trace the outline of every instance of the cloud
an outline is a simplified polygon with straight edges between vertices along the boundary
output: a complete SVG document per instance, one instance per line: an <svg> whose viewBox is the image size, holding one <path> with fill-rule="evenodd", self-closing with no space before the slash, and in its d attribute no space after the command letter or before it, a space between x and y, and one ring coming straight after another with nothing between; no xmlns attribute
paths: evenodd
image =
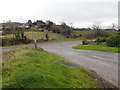
<svg viewBox="0 0 120 90"><path fill-rule="evenodd" d="M109 25L113 22L117 22L118 14L118 9L117 11L118 6L117 5L118 0L2 0L0 4L0 12L1 10L2 14L0 14L0 22L2 22L4 20L9 20L16 21L25 22L30 19L34 21L37 20L41 20L46 21L44 20L49 20L53 21L57 23L64 21L69 24L70 23L72 22L73 23L75 27L80 27L84 26L88 27L90 25L95 21L99 21L103 23L105 25Z"/></svg>

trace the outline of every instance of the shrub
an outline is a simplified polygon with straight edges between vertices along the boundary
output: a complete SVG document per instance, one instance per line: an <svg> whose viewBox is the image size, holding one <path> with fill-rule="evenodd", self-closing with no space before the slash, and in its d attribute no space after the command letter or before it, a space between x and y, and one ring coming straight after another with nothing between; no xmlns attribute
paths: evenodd
<svg viewBox="0 0 120 90"><path fill-rule="evenodd" d="M102 39L102 42L106 42L107 40L106 36L105 38L104 36Z"/></svg>
<svg viewBox="0 0 120 90"><path fill-rule="evenodd" d="M94 34L96 37L109 37L110 36L107 32L100 30L96 30Z"/></svg>
<svg viewBox="0 0 120 90"><path fill-rule="evenodd" d="M87 35L86 34L86 38L93 39L91 38L104 37L110 37L110 34L104 31L100 30L97 30L92 33Z"/></svg>
<svg viewBox="0 0 120 90"><path fill-rule="evenodd" d="M100 37L99 38L98 37L96 41L97 43L97 44L102 42L102 38Z"/></svg>
<svg viewBox="0 0 120 90"><path fill-rule="evenodd" d="M115 47L119 47L120 45L120 35L116 35L116 36L109 37L106 42L108 46Z"/></svg>
<svg viewBox="0 0 120 90"><path fill-rule="evenodd" d="M27 40L23 40L19 39L20 40L14 39L2 39L2 46L17 45L20 44L27 44L32 42L32 40L26 39Z"/></svg>
<svg viewBox="0 0 120 90"><path fill-rule="evenodd" d="M88 45L89 43L86 39L82 41L82 45Z"/></svg>
<svg viewBox="0 0 120 90"><path fill-rule="evenodd" d="M97 43L98 44L104 42L106 42L107 38L105 37L101 38L103 37L99 37L99 39L98 37L96 41Z"/></svg>
<svg viewBox="0 0 120 90"><path fill-rule="evenodd" d="M13 34L15 35L15 39L20 40L18 39L26 40L27 38L22 30L22 33L21 31L17 31Z"/></svg>

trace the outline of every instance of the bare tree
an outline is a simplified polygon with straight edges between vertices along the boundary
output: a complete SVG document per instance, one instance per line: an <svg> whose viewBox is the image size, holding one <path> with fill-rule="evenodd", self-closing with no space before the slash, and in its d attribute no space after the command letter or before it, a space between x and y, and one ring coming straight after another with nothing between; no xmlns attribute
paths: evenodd
<svg viewBox="0 0 120 90"><path fill-rule="evenodd" d="M71 21L70 25L72 29L73 26L73 23Z"/></svg>
<svg viewBox="0 0 120 90"><path fill-rule="evenodd" d="M9 21L8 21L5 23L5 27L10 29L14 30L19 26L18 23L13 22Z"/></svg>
<svg viewBox="0 0 120 90"><path fill-rule="evenodd" d="M116 30L116 26L115 23L112 23L112 30Z"/></svg>
<svg viewBox="0 0 120 90"><path fill-rule="evenodd" d="M101 28L100 24L101 26L101 22L97 21L96 20L93 24L92 29L95 30L100 30Z"/></svg>

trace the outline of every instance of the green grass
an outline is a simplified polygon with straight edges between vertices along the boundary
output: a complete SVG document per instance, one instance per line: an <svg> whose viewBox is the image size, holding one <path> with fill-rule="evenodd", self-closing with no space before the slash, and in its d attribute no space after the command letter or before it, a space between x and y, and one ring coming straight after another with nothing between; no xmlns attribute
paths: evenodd
<svg viewBox="0 0 120 90"><path fill-rule="evenodd" d="M36 32L30 31L26 31L25 33L28 39L33 39L34 38L41 39L45 39L45 33L43 32ZM58 39L56 40L61 39L65 39L65 36L61 35L62 34L51 33L49 32L48 34L51 40L52 39ZM79 35L80 33L83 37L84 36L88 34L94 33L96 31L88 30L86 31L73 31L73 34ZM2 38L9 38L7 39L13 38L14 34L10 34L6 35L0 36ZM116 34L117 33L119 32L117 31L104 31L112 35ZM81 36L81 38L82 38L82 37Z"/></svg>
<svg viewBox="0 0 120 90"><path fill-rule="evenodd" d="M119 31L104 31L110 34L111 36L115 35L119 33Z"/></svg>
<svg viewBox="0 0 120 90"><path fill-rule="evenodd" d="M34 38L41 39L46 39L45 34L44 32L25 32L26 36L30 39ZM50 39L56 39L63 38L65 37L60 34L50 33L48 33L48 34Z"/></svg>
<svg viewBox="0 0 120 90"><path fill-rule="evenodd" d="M85 31L74 31L74 33L79 34L85 35L90 34L96 32L93 30L85 30L87 31L83 30ZM110 34L111 35L113 35L119 32L117 31L104 31L106 32Z"/></svg>
<svg viewBox="0 0 120 90"><path fill-rule="evenodd" d="M50 43L63 42L75 41L79 41L81 39L77 39L67 38L64 36L60 34L52 33L48 33L49 37L49 39L51 40L47 41L38 42L38 44L43 43ZM40 39L45 39L43 40L47 39L45 37L45 33L43 32L36 32L28 31L24 33L26 34L24 35L26 35L28 39L35 39L33 38ZM14 36L14 34L10 34L6 35L0 36L0 38L4 38L3 39L5 38L8 39L12 39ZM20 46L25 45L27 44L20 44L18 45L8 45L11 46L19 46L22 45ZM35 43L30 43L30 44L34 44ZM6 47L5 45L4 47ZM8 47L8 46L7 45L7 47ZM28 45L29 45L29 44L28 44Z"/></svg>
<svg viewBox="0 0 120 90"><path fill-rule="evenodd" d="M111 47L100 45L79 45L72 48L76 49L80 49L91 50L101 51L110 52L116 52L116 53L120 52L118 49L118 47Z"/></svg>
<svg viewBox="0 0 120 90"><path fill-rule="evenodd" d="M83 30L85 31L74 31L73 34L77 35L81 35L79 34L83 35L79 38L84 39L90 39L85 37L96 32L95 30L85 30L87 31ZM111 36L118 34L118 31L103 31L105 32Z"/></svg>
<svg viewBox="0 0 120 90"><path fill-rule="evenodd" d="M60 34L54 33L50 33L49 31L48 35L50 40L53 39L55 40L51 41L48 42L59 42L72 41L76 41L77 39L66 38L66 37ZM26 36L30 39L34 38L41 39L46 39L45 34L44 32L26 32Z"/></svg>
<svg viewBox="0 0 120 90"><path fill-rule="evenodd" d="M26 35L28 39L47 39L45 37L45 33L43 32L36 32L29 31L25 32L25 34ZM59 34L52 33L48 33L50 39L54 39L65 38L63 35ZM14 37L14 34L10 34L1 36L3 38L8 38L9 39Z"/></svg>
<svg viewBox="0 0 120 90"><path fill-rule="evenodd" d="M92 79L89 75L84 69L80 68L70 67L63 64L61 63L65 61L67 60L65 60L59 56L48 52L41 49L25 48L23 48L24 51L18 55L14 57L13 57L9 60L2 62L4 63L2 67L2 82L3 88L95 88L99 87L94 79ZM15 50L14 49L14 53L15 51L19 52L19 49Z"/></svg>
<svg viewBox="0 0 120 90"><path fill-rule="evenodd" d="M44 39L45 40L46 39L45 34L45 32L36 32L28 31L24 33L26 34L24 35L26 35L28 39ZM60 34L54 33L49 32L48 35L50 40L63 41L74 41L75 39L66 38L65 36ZM4 35L0 36L0 38L4 38L3 39L5 38L8 39L12 39L14 36L14 34L6 34L8 35Z"/></svg>
<svg viewBox="0 0 120 90"><path fill-rule="evenodd" d="M75 32L73 33L80 34L84 35L89 34L96 32L91 30L87 30L85 31L73 31Z"/></svg>

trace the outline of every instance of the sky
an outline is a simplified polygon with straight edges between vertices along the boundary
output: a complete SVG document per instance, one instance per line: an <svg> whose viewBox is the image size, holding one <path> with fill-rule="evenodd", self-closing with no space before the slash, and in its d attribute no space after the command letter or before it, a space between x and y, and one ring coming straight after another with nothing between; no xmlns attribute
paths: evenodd
<svg viewBox="0 0 120 90"><path fill-rule="evenodd" d="M1 11L0 16L0 20L1 24L2 22L10 20L14 22L26 22L29 20L35 21L38 20L44 20L42 21L50 20L58 24L62 23L60 22L65 22L69 25L74 26L72 27L77 27L81 28L86 27L91 27L95 21L100 22L101 27L103 28L107 28L112 26L112 23L115 23L117 26L118 20L118 1L120 0L0 0L0 11Z"/></svg>

